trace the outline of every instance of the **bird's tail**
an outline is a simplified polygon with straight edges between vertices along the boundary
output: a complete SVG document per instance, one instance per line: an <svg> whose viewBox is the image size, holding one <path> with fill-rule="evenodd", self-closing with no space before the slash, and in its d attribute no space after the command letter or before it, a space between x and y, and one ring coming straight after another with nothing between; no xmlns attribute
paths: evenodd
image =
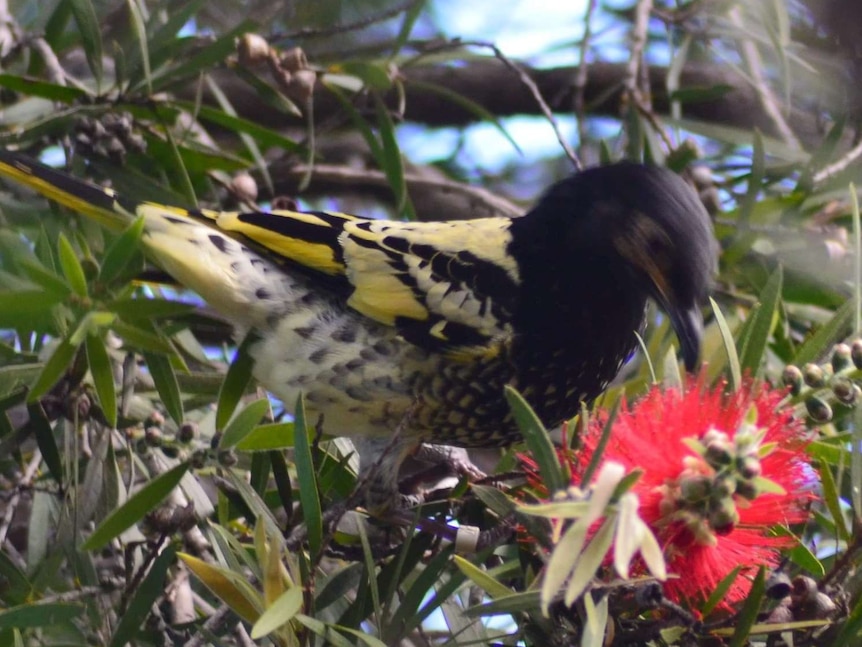
<svg viewBox="0 0 862 647"><path fill-rule="evenodd" d="M95 220L104 226L116 230L125 227L134 219L135 205L126 205L114 191L84 182L62 172L36 162L26 156L6 150L0 150L0 174L32 189L56 202Z"/></svg>
<svg viewBox="0 0 862 647"><path fill-rule="evenodd" d="M13 152L0 150L0 174L33 189L48 198L98 222L109 229L122 230L139 217L144 219L144 234L142 243L148 256L181 284L193 290L223 312L242 312L257 305L244 287L248 277L236 268L238 259L245 266L251 264L253 254L229 235L221 232L210 224L219 218L220 212L186 209L153 203L127 200L112 190L90 184ZM259 265L269 265L268 261L261 260ZM252 318L259 312L248 312Z"/></svg>

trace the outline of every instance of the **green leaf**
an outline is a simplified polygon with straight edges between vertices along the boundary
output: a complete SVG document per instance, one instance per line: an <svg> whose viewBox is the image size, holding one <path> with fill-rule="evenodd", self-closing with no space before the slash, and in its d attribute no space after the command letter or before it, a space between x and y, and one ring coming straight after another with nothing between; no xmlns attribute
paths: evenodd
<svg viewBox="0 0 862 647"><path fill-rule="evenodd" d="M49 321L51 310L63 299L41 290L21 290L23 291L0 292L0 329L27 328L31 329L37 326L41 321Z"/></svg>
<svg viewBox="0 0 862 647"><path fill-rule="evenodd" d="M161 502L178 484L189 468L189 463L181 463L153 479L132 496L120 507L112 513L96 528L92 534L82 545L82 549L87 551L98 550L127 529L139 521L148 513L156 508Z"/></svg>
<svg viewBox="0 0 862 647"><path fill-rule="evenodd" d="M37 400L45 394L56 384L73 361L78 347L65 340L60 340L51 356L45 364L41 372L31 387L28 397L28 402L33 402Z"/></svg>
<svg viewBox="0 0 862 647"><path fill-rule="evenodd" d="M58 240L58 252L60 264L63 272L73 292L82 298L88 295L87 283L83 268L70 242L64 234L60 233Z"/></svg>
<svg viewBox="0 0 862 647"><path fill-rule="evenodd" d="M381 153L377 160L384 172L395 197L396 207L399 212L406 210L409 219L415 219L409 200L404 173L404 163L395 133L395 127L393 123L387 106L377 93L374 93L378 129L380 134L381 148Z"/></svg>
<svg viewBox="0 0 862 647"><path fill-rule="evenodd" d="M738 390L742 383L742 376L739 359L731 331L724 316L715 300L710 297L710 302L724 345L727 354L730 371L731 386L734 391Z"/></svg>
<svg viewBox="0 0 862 647"><path fill-rule="evenodd" d="M296 118L302 117L302 113L297 106L269 83L245 68L241 67L236 67L232 71L236 76L250 85L256 92L258 97L263 104L277 111Z"/></svg>
<svg viewBox="0 0 862 647"><path fill-rule="evenodd" d="M384 64L358 60L347 60L333 65L328 68L328 71L338 74L345 74L357 77L362 80L363 84L367 87L384 92L388 91L392 86L392 81L387 68Z"/></svg>
<svg viewBox="0 0 862 647"><path fill-rule="evenodd" d="M749 372L753 376L757 375L761 367L761 363L766 351L770 333L774 327L775 315L780 304L783 280L783 269L779 266L770 277L760 294L760 307L753 311L743 330L744 334L740 335L739 346L739 361L741 373Z"/></svg>
<svg viewBox="0 0 862 647"><path fill-rule="evenodd" d="M100 20L94 7L90 0L66 0L71 4L72 13L76 22L88 63L98 86L101 81L103 71L102 62L103 55L100 24Z"/></svg>
<svg viewBox="0 0 862 647"><path fill-rule="evenodd" d="M0 74L0 86L13 90L29 97L40 97L52 101L69 104L85 99L88 95L84 90L75 87L58 85L35 79L27 78L9 74Z"/></svg>
<svg viewBox="0 0 862 647"><path fill-rule="evenodd" d="M104 284L109 284L120 276L133 258L140 253L140 242L142 238L145 224L143 217L139 217L126 228L122 233L110 246L106 251L102 261L99 276L99 281Z"/></svg>
<svg viewBox="0 0 862 647"><path fill-rule="evenodd" d="M252 626L251 637L256 640L266 636L290 621L302 609L303 601L303 593L302 588L295 586L282 593L273 603L258 619Z"/></svg>
<svg viewBox="0 0 862 647"><path fill-rule="evenodd" d="M181 317L196 311L198 307L193 304L165 299L157 298L123 298L110 302L108 309L127 321ZM170 351L170 346L162 347L166 351Z"/></svg>
<svg viewBox="0 0 862 647"><path fill-rule="evenodd" d="M65 482L62 459L56 441L53 428L41 404L37 402L32 402L27 404L27 409L31 426L39 449L51 475L57 484L63 485Z"/></svg>
<svg viewBox="0 0 862 647"><path fill-rule="evenodd" d="M261 601L260 596L241 575L219 566L213 565L191 555L180 553L179 557L201 582L230 607L232 611L249 623L254 623L260 616L260 609Z"/></svg>
<svg viewBox="0 0 862 647"><path fill-rule="evenodd" d="M47 294L56 299L65 299L72 291L69 285L60 277L51 270L34 259L30 258L24 258L19 261L19 266L30 280L44 288Z"/></svg>
<svg viewBox="0 0 862 647"><path fill-rule="evenodd" d="M103 414L111 427L117 427L117 408L115 387L111 362L105 346L105 340L95 335L88 335L85 342L88 362L94 385Z"/></svg>
<svg viewBox="0 0 862 647"><path fill-rule="evenodd" d="M112 325L112 329L123 341L125 346L134 348L143 352L148 352L156 354L172 354L174 350L169 341L161 335L145 328L120 320L116 320Z"/></svg>
<svg viewBox="0 0 862 647"><path fill-rule="evenodd" d="M250 346L260 338L252 332L247 334L238 348L235 356L229 367L221 386L217 400L216 429L224 429L252 379L252 372L254 361L249 353Z"/></svg>
<svg viewBox="0 0 862 647"><path fill-rule="evenodd" d="M855 304L853 299L848 299L834 314L832 318L812 334L806 340L797 350L796 354L791 363L801 366L807 363L815 361L825 354L825 349L829 348L849 334L852 330L855 314Z"/></svg>
<svg viewBox="0 0 862 647"><path fill-rule="evenodd" d="M296 620L310 631L323 639L325 645L330 645L333 647L355 647L355 643L347 639L337 632L333 626L311 617L304 614L296 614Z"/></svg>
<svg viewBox="0 0 862 647"><path fill-rule="evenodd" d="M757 619L764 596L766 588L766 583L765 568L761 566L752 584L743 607L736 617L736 624L734 632L728 647L743 647L748 644L748 639L751 629L754 625Z"/></svg>
<svg viewBox="0 0 862 647"><path fill-rule="evenodd" d="M147 366L163 404L168 413L177 425L182 425L184 418L183 403L176 376L173 368L168 357L164 355L145 351L143 353Z"/></svg>
<svg viewBox="0 0 862 647"><path fill-rule="evenodd" d="M258 425L236 444L236 449L242 451L253 452L279 450L294 447L294 440L295 428L294 423L275 423Z"/></svg>
<svg viewBox="0 0 862 647"><path fill-rule="evenodd" d="M200 120L220 126L234 132L248 134L264 146L282 149L287 152L294 152L299 153L304 151L304 147L283 135L244 118L228 114L222 110L203 105L196 105L190 102L179 101L175 104L195 114Z"/></svg>
<svg viewBox="0 0 862 647"><path fill-rule="evenodd" d="M779 536L792 538L795 543L794 547L785 551L784 555L792 562L816 578L823 577L826 571L822 563L811 550L808 545L784 526L776 526L773 530L774 534Z"/></svg>
<svg viewBox="0 0 862 647"><path fill-rule="evenodd" d="M84 607L76 604L60 603L29 603L5 609L0 612L0 629L6 629L43 628L55 626L72 621L84 611Z"/></svg>
<svg viewBox="0 0 862 647"><path fill-rule="evenodd" d="M322 546L323 532L321 507L316 476L308 436L307 420L303 396L297 397L294 419L295 431L294 435L295 447L294 459L296 463L297 479L302 486L299 490L301 504L308 535L309 549L311 555L318 555Z"/></svg>
<svg viewBox="0 0 862 647"><path fill-rule="evenodd" d="M541 421L533 410L520 394L512 386L506 385L504 392L517 424L532 455L537 464L544 483L551 493L564 489L568 486L556 451L548 433Z"/></svg>
<svg viewBox="0 0 862 647"><path fill-rule="evenodd" d="M823 501L828 509L835 525L838 538L844 541L849 541L851 535L847 525L846 519L841 505L840 496L832 473L831 468L828 464L823 464L818 471L820 475L823 497Z"/></svg>
<svg viewBox="0 0 862 647"><path fill-rule="evenodd" d="M262 398L252 402L245 407L232 419L224 430L219 446L220 449L227 449L234 446L249 434L260 421L270 411L270 404L268 399Z"/></svg>
<svg viewBox="0 0 862 647"><path fill-rule="evenodd" d="M168 570L173 564L176 558L176 550L172 545L168 545L157 557L144 578L136 589L124 613L120 615L119 621L108 647L122 647L133 640L141 630L155 602L165 591Z"/></svg>
<svg viewBox="0 0 862 647"><path fill-rule="evenodd" d="M131 24L131 30L135 37L139 50L139 54L140 60L143 70L144 79L148 95L152 95L152 72L150 66L150 57L146 30L143 16L136 0L126 0L126 4Z"/></svg>
<svg viewBox="0 0 862 647"><path fill-rule="evenodd" d="M183 59L181 63L172 67L167 66L153 74L152 85L152 91L157 92L187 81L189 77L207 72L209 68L221 63L236 50L235 39L248 31L253 31L256 25L250 20L246 20L225 33L192 56Z"/></svg>
<svg viewBox="0 0 862 647"><path fill-rule="evenodd" d="M486 571L476 566L471 562L456 554L453 558L455 565L473 582L487 593L492 599L507 596L512 594L512 590L507 586L500 582Z"/></svg>
<svg viewBox="0 0 862 647"><path fill-rule="evenodd" d="M742 569L742 565L738 565L726 576L721 580L709 596L701 609L701 613L703 617L707 617L718 605L722 601L732 585L734 583Z"/></svg>

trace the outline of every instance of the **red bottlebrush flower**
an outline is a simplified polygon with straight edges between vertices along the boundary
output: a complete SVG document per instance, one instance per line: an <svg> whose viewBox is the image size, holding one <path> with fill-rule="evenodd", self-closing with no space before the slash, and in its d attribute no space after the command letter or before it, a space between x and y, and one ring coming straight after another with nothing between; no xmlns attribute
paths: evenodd
<svg viewBox="0 0 862 647"><path fill-rule="evenodd" d="M619 411L601 460L621 463L627 470L642 469L642 476L631 491L640 498L639 515L653 531L663 549L671 578L664 584L666 595L674 601L702 602L739 565L742 569L722 601L726 607L744 599L750 590L751 578L759 566L775 567L779 560L779 549L792 544L792 539L771 535L770 528L806 520L811 478L804 452L806 441L805 427L786 410L776 408L784 393L749 382L732 395L723 394L722 388L708 389L693 383L686 391L654 389L640 401ZM573 472L573 482L578 485L599 441L608 414L598 414L583 437L584 448L565 457Z"/></svg>

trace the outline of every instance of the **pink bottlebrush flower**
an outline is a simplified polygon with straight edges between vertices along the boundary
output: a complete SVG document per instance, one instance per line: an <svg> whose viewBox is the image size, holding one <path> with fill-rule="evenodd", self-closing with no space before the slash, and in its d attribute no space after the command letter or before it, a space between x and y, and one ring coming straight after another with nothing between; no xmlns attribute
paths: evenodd
<svg viewBox="0 0 862 647"><path fill-rule="evenodd" d="M784 393L750 381L733 394L723 393L723 385L710 389L694 382L684 390L655 388L630 407L623 406L613 422L610 439L600 459L622 464L628 471L639 470L643 473L631 491L640 499L639 516L650 527L663 549L670 578L664 584L666 596L675 601L699 602L705 600L717 585L738 566L743 568L722 600L725 608L744 600L750 589L751 579L760 566L773 567L779 563L781 549L792 545L793 539L772 534L773 526L801 523L807 519L807 505L811 500L811 472L805 456L806 428L785 409L776 408ZM590 462L608 417L603 411L594 417L582 438L583 449L563 451L561 457L569 467L574 485L580 485L582 473ZM525 465L535 485L535 474L528 456Z"/></svg>

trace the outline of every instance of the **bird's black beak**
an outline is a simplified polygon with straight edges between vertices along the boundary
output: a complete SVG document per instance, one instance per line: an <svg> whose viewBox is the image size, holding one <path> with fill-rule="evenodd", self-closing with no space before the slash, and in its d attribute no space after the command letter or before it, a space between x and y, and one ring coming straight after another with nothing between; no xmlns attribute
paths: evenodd
<svg viewBox="0 0 862 647"><path fill-rule="evenodd" d="M686 369L690 372L694 371L698 364L703 333L703 318L699 307L695 304L685 307L663 304L671 319L672 325L679 339Z"/></svg>

